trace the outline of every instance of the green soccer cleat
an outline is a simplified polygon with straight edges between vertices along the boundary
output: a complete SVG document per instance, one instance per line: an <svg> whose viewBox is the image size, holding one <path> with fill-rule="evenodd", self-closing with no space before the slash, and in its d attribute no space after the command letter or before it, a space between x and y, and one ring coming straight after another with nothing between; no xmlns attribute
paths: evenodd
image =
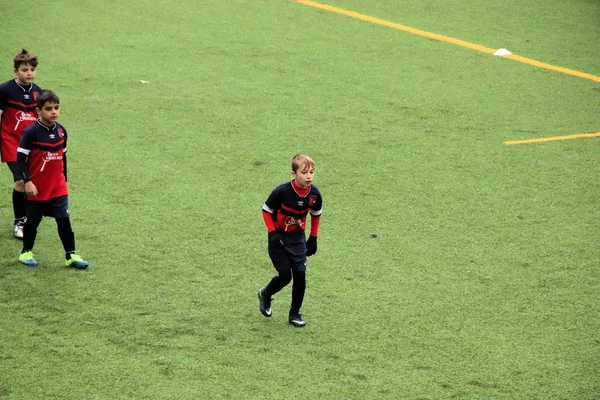
<svg viewBox="0 0 600 400"><path fill-rule="evenodd" d="M21 253L19 256L19 261L23 264L28 267L35 267L39 265L37 261L34 258L32 251L28 251Z"/></svg>
<svg viewBox="0 0 600 400"><path fill-rule="evenodd" d="M79 255L73 254L71 254L70 259L66 261L66 266L69 267L79 269L86 269L89 265L89 263L82 259Z"/></svg>

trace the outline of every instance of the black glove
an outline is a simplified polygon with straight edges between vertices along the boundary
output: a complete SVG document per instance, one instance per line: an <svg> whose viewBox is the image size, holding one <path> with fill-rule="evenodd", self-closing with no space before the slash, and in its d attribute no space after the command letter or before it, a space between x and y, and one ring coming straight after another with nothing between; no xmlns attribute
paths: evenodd
<svg viewBox="0 0 600 400"><path fill-rule="evenodd" d="M313 255L317 252L317 237L315 236L310 236L306 243L307 249L307 257L309 257Z"/></svg>
<svg viewBox="0 0 600 400"><path fill-rule="evenodd" d="M274 246L283 248L285 245L283 236L281 232L277 230L276 230L269 232L268 235L269 244Z"/></svg>

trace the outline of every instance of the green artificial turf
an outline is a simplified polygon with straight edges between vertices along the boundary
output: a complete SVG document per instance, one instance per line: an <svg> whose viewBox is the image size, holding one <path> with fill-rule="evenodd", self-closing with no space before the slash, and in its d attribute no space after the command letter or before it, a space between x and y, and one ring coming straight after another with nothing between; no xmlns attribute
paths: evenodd
<svg viewBox="0 0 600 400"><path fill-rule="evenodd" d="M68 270L53 220L43 220L34 251L41 266L32 270L19 264L20 243L12 237L11 178L5 166L0 188L0 327L0 399L594 399L600 397L599 252L600 140L593 138L507 146L504 141L599 132L600 85L596 82L539 68L288 1L56 1L38 4L1 0L3 38L0 47L4 80L12 78L12 58L21 46L39 54L38 85L58 92L69 139L70 209L79 252L91 265L87 271ZM592 1L506 2L336 1L326 4L493 48L504 47L524 57L600 76L599 3ZM316 182L325 197L317 254L309 259L304 315L309 325L299 330L287 325L290 288L274 296L271 320L259 314L256 293L275 274L268 257L261 208L273 187L291 178L289 160L301 150L316 159Z"/></svg>

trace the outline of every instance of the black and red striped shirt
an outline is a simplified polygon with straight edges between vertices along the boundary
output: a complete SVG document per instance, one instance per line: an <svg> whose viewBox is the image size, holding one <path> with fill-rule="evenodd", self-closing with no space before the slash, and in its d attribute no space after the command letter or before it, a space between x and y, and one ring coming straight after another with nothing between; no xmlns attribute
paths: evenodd
<svg viewBox="0 0 600 400"><path fill-rule="evenodd" d="M65 160L67 148L67 132L62 125L55 123L49 127L38 121L24 130L18 149L20 159L27 157L26 166L27 175L37 188L38 193L36 197L28 197L28 200L39 201L48 200L69 194L66 179L66 165Z"/></svg>
<svg viewBox="0 0 600 400"><path fill-rule="evenodd" d="M0 134L0 150L2 162L11 162L16 161L17 155L17 150L23 130L33 123L37 120L36 103L36 98L42 89L34 83L24 86L17 83L16 78L0 84L0 109L1 113Z"/></svg>
<svg viewBox="0 0 600 400"><path fill-rule="evenodd" d="M262 209L265 216L265 221L269 231L271 227L289 233L303 233L306 228L306 218L309 213L311 214L311 236L317 236L320 217L322 212L322 197L318 187L312 184L306 188L299 188L294 180L281 184L274 189L264 204ZM271 220L273 224L269 227Z"/></svg>

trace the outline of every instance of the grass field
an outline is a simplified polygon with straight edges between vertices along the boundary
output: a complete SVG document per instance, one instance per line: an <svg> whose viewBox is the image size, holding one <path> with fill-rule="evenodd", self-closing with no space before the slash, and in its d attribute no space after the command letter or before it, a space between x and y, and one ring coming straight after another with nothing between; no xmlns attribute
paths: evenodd
<svg viewBox="0 0 600 400"><path fill-rule="evenodd" d="M72 221L80 254L92 264L88 271L65 270L63 253L53 220L43 220L34 252L41 266L31 270L17 263L20 243L12 237L11 178L5 165L0 187L0 305L0 399L600 399L600 207L600 138L594 137L507 146L504 142L600 132L600 82L511 60L293 1L54 1L37 4L0 0L2 81L12 78L12 58L21 46L39 54L38 83L62 96L62 122L69 131L69 180ZM600 77L600 4L597 0L547 1L391 1L325 0L319 3L490 48L505 48L525 58ZM297 330L287 324L290 288L274 297L274 318L266 319L259 314L255 293L275 274L266 252L266 231L259 211L272 188L290 178L289 158L303 150L317 162L316 182L325 196L318 253L310 258L304 312L308 327Z"/></svg>

